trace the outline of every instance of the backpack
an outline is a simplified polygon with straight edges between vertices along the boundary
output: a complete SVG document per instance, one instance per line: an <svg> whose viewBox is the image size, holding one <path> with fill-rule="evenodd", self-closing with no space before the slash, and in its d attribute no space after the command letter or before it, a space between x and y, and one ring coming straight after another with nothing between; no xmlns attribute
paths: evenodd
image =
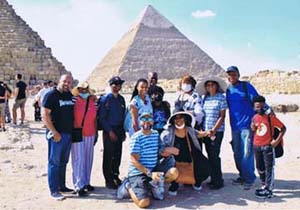
<svg viewBox="0 0 300 210"><path fill-rule="evenodd" d="M276 127L274 127L274 134L273 131L271 121L271 117L269 113L268 115L268 121L271 134L272 138L273 139L277 139L278 135L279 137L280 130ZM275 153L275 157L278 158L282 157L284 153L283 144L283 138L278 145L274 148Z"/></svg>

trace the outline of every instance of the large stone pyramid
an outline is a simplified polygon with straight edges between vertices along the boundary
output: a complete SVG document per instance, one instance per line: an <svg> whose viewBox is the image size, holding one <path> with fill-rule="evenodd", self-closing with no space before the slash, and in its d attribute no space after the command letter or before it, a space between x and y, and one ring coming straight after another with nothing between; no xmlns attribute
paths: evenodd
<svg viewBox="0 0 300 210"><path fill-rule="evenodd" d="M24 75L24 80L28 82L32 85L37 84L45 80L50 79L57 81L61 74L67 73L64 66L54 57L52 56L51 49L46 47L43 41L37 33L32 30L28 24L17 15L11 5L10 6L6 0L0 0L0 80L7 82L11 84L14 82L15 74L20 73Z"/></svg>
<svg viewBox="0 0 300 210"><path fill-rule="evenodd" d="M157 71L160 79L165 79L170 80L178 78L187 73L192 75L198 79L208 74L219 75L223 75L224 70L209 56L194 43L181 33L174 25L150 5L145 8L138 20L113 48L107 54L100 63L93 71L88 78L88 80L94 88L100 91L107 85L107 82L112 75L118 75L125 79L127 84L131 82L135 82L138 78L146 77L149 71Z"/></svg>

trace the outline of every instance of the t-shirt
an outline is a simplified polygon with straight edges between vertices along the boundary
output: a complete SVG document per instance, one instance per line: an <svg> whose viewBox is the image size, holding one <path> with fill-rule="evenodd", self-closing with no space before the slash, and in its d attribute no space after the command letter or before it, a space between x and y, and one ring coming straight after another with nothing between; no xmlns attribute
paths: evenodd
<svg viewBox="0 0 300 210"><path fill-rule="evenodd" d="M256 146L262 146L269 145L272 139L270 130L270 126L268 120L268 115L263 115L255 114L255 115L253 118L253 123L256 125L257 129L254 135L254 143L252 143ZM284 125L275 115L271 114L270 117L270 119L273 131L272 132L274 135L274 127L279 127L277 128L282 129Z"/></svg>
<svg viewBox="0 0 300 210"><path fill-rule="evenodd" d="M74 118L74 104L73 95L69 92L65 92L61 93L55 88L46 94L43 101L42 106L51 110L51 116L52 122L56 130L61 133L71 133L73 128Z"/></svg>
<svg viewBox="0 0 300 210"><path fill-rule="evenodd" d="M203 125L203 130L207 130L212 129L215 125L220 116L220 111L224 110L227 108L227 104L226 99L224 95L220 93L215 94L217 95L211 96L209 95L204 97L203 106L203 110L205 115ZM217 131L224 131L225 126L224 125L224 120L222 124Z"/></svg>
<svg viewBox="0 0 300 210"><path fill-rule="evenodd" d="M16 98L17 99L22 99L26 98L26 91L27 85L26 83L22 81L18 81L16 84L16 88L18 88L18 94Z"/></svg>
<svg viewBox="0 0 300 210"><path fill-rule="evenodd" d="M153 127L155 130L162 131L163 129L163 128L167 122L167 121L170 116L170 108L168 106L167 102L163 101L160 106L155 106L155 102L152 103L153 111L153 115L154 123Z"/></svg>
<svg viewBox="0 0 300 210"><path fill-rule="evenodd" d="M155 166L156 166L158 158L159 144L159 135L157 131L153 130L151 130L151 134L147 135L146 135L140 130L135 133L131 138L130 143L130 154L137 154L140 156L139 161L141 164L149 170L152 171ZM142 174L142 172L134 166L131 160L130 159L129 168L129 177L137 175Z"/></svg>
<svg viewBox="0 0 300 210"><path fill-rule="evenodd" d="M250 127L251 121L255 113L252 104L253 97L258 95L257 91L255 89L250 83L246 82L246 85L248 93L248 98L243 85L244 82L238 82L238 84L229 86L226 93L226 97L228 105L230 118L231 129L234 130L250 129Z"/></svg>
<svg viewBox="0 0 300 210"><path fill-rule="evenodd" d="M88 107L84 122L82 133L83 133L83 136L94 136L96 133L95 123L97 112L97 107L96 103L94 99L90 98ZM82 99L79 95L75 100L74 111L74 127L76 128L80 128L81 126L86 107L87 100Z"/></svg>
<svg viewBox="0 0 300 210"><path fill-rule="evenodd" d="M4 97L5 96L6 88L0 84L0 97ZM5 103L5 99L0 99L0 103Z"/></svg>
<svg viewBox="0 0 300 210"><path fill-rule="evenodd" d="M187 140L187 138L185 137L182 138L175 135L175 139L174 146L175 147L178 149L179 149L179 154L175 156L174 156L176 161L181 162L192 162L191 156L191 152L190 152ZM192 143L191 146L192 148Z"/></svg>
<svg viewBox="0 0 300 210"><path fill-rule="evenodd" d="M46 89L45 87L41 89L37 94L36 96L35 94L35 100L38 101L40 100L41 104L45 96L48 92L52 90L53 89L49 87L47 88Z"/></svg>

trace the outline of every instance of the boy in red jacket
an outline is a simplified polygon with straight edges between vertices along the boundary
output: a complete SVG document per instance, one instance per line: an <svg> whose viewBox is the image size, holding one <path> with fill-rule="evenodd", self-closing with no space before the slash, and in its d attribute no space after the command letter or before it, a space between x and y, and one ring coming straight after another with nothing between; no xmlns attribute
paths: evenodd
<svg viewBox="0 0 300 210"><path fill-rule="evenodd" d="M262 187L255 191L255 196L259 198L271 198L273 195L272 191L274 184L274 171L275 155L274 148L281 142L282 138L286 131L285 125L273 114L269 114L269 115L265 113L265 98L262 96L257 96L253 98L254 108L256 112L253 118L252 122L251 127L254 132L254 148L256 163L256 167L258 171L261 182ZM273 140L274 127L280 128L280 132L277 138Z"/></svg>

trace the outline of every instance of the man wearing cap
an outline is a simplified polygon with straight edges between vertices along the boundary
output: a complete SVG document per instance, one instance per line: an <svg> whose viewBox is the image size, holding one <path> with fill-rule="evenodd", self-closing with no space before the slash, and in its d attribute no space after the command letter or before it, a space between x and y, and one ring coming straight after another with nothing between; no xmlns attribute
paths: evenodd
<svg viewBox="0 0 300 210"><path fill-rule="evenodd" d="M226 97L228 104L230 118L230 122L232 131L232 142L231 142L234 155L235 164L237 169L239 172L239 176L237 179L233 180L233 184L243 184L245 190L249 190L253 184L256 178L254 171L253 135L250 127L252 119L255 113L253 109L252 102L254 97L258 95L256 90L249 82L241 81L239 80L240 74L238 68L235 66L228 67L226 72L228 77L228 80L230 84L226 92Z"/></svg>
<svg viewBox="0 0 300 210"><path fill-rule="evenodd" d="M152 129L153 123L153 115L149 112L143 112L139 117L141 128L142 129L133 134L130 141L130 159L128 177L123 181L122 185L118 188L117 195L118 199L121 199L129 193L130 197L137 206L144 209L150 205L150 199L148 195L151 188L153 198L159 200L164 200L164 187L163 189L164 176L166 177L166 181L174 181L178 176L178 171L174 167L174 165L168 164L158 164L158 157L160 149L160 140L158 132ZM157 187L159 182L161 184L162 188Z"/></svg>
<svg viewBox="0 0 300 210"><path fill-rule="evenodd" d="M66 74L61 76L59 83L57 87L46 94L42 104L42 115L43 121L47 128L46 135L48 143L48 182L50 190L51 197L57 200L63 200L65 197L60 193L70 193L74 191L68 188L67 188L65 184L66 168L69 158L71 146L71 135L73 127L74 120L74 116L73 112L74 108L74 104L73 97L70 91L71 86L72 82L72 76Z"/></svg>
<svg viewBox="0 0 300 210"><path fill-rule="evenodd" d="M103 172L105 179L106 187L110 189L115 189L121 184L121 180L119 178L119 169L121 161L122 151L122 144L126 137L125 132L123 126L124 122L126 105L124 97L121 95L119 93L124 82L120 77L114 76L109 80L109 84L111 89L111 93L103 96L99 99L99 107L98 116L99 122L103 128L103 145L104 149L103 154Z"/></svg>
<svg viewBox="0 0 300 210"><path fill-rule="evenodd" d="M149 84L148 95L150 96L156 92L158 91L162 96L162 97L164 96L164 92L163 88L162 88L158 86L157 87L158 76L157 72L149 72L148 76Z"/></svg>

